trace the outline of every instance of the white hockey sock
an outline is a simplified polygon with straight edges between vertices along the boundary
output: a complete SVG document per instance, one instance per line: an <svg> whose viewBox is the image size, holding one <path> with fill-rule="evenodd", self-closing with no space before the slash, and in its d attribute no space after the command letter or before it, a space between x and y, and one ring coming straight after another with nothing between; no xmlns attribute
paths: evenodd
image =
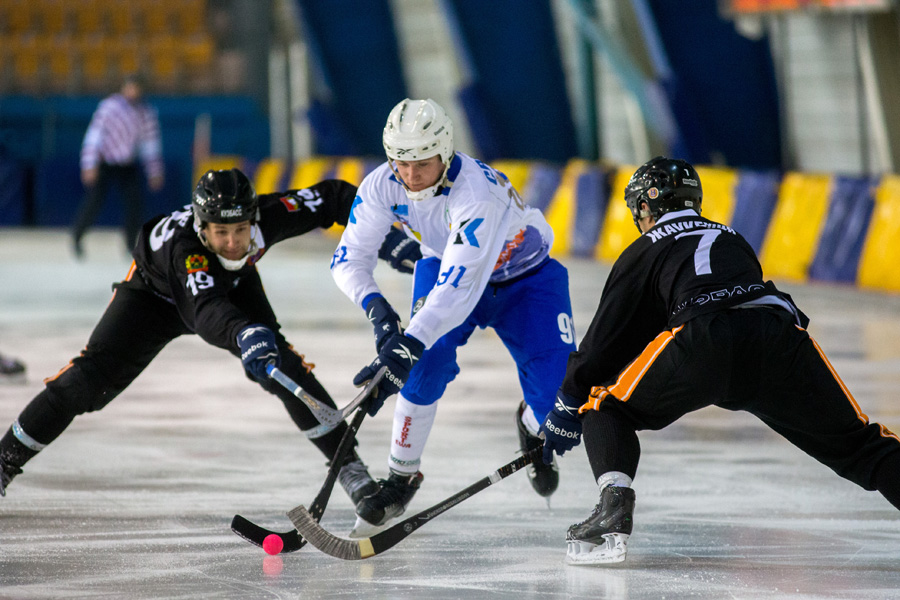
<svg viewBox="0 0 900 600"><path fill-rule="evenodd" d="M624 473L615 471L611 471L600 476L597 481L599 487L601 491L606 487L611 485L618 487L630 487L633 481L631 477Z"/></svg>
<svg viewBox="0 0 900 600"><path fill-rule="evenodd" d="M426 442L433 424L437 409L437 403L425 406L414 404L407 400L400 394L397 398L394 414L391 448L388 463L390 469L403 473L413 474L418 471Z"/></svg>
<svg viewBox="0 0 900 600"><path fill-rule="evenodd" d="M538 436L540 429L541 423L538 422L532 408L526 404L521 419L527 430L534 436Z"/></svg>

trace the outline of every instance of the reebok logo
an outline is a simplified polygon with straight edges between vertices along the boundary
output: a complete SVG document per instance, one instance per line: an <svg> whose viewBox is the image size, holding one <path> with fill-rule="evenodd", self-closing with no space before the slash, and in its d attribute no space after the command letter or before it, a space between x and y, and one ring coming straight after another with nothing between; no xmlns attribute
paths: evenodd
<svg viewBox="0 0 900 600"><path fill-rule="evenodd" d="M242 361L246 359L249 356L253 354L258 350L263 349L269 347L268 342L259 342L249 347L246 351L242 353L241 357Z"/></svg>
<svg viewBox="0 0 900 600"><path fill-rule="evenodd" d="M557 426L550 422L546 422L544 426L550 431L555 434L559 436L564 438L573 439L577 440L580 436L580 432L573 431L569 431Z"/></svg>
<svg viewBox="0 0 900 600"><path fill-rule="evenodd" d="M399 348L393 349L393 353L397 354L400 358L406 360L412 365L418 360L407 347L400 343Z"/></svg>
<svg viewBox="0 0 900 600"><path fill-rule="evenodd" d="M560 412L564 412L569 415L575 416L575 413L573 413L571 408L564 403L561 398L557 398L554 409Z"/></svg>
<svg viewBox="0 0 900 600"><path fill-rule="evenodd" d="M395 375L388 368L385 372L384 378L396 385L398 389L402 389L405 385L405 381L404 381Z"/></svg>

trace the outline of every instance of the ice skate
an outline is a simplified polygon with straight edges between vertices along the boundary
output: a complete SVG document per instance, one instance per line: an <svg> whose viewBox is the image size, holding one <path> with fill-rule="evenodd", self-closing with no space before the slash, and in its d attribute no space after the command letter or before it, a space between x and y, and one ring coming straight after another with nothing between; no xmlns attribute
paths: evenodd
<svg viewBox="0 0 900 600"><path fill-rule="evenodd" d="M26 369L24 365L17 360L8 357L0 356L0 383L9 383L16 384L25 383L26 379Z"/></svg>
<svg viewBox="0 0 900 600"><path fill-rule="evenodd" d="M379 481L380 488L376 493L361 500L356 506L357 522L348 537L355 538L362 538L369 537L388 527L391 520L403 514L407 506L420 486L424 477L421 472L410 475L397 472L392 470L388 479Z"/></svg>
<svg viewBox="0 0 900 600"><path fill-rule="evenodd" d="M566 563L573 565L595 565L619 563L625 561L627 549L627 541L632 531L635 494L632 488L608 486L601 491L600 499L589 518L582 522L572 525L566 533L567 549Z"/></svg>
<svg viewBox="0 0 900 600"><path fill-rule="evenodd" d="M550 465L546 465L540 460L527 466L527 473L533 489L542 497L548 497L556 491L559 481L559 475L555 455ZM522 421L522 415L525 409L525 402L522 400L516 412L516 423L522 452L525 453L542 445L544 441L529 432Z"/></svg>
<svg viewBox="0 0 900 600"><path fill-rule="evenodd" d="M357 458L343 465L339 472L338 477L338 481L352 501L355 505L364 498L378 492L379 488L378 484L369 474L366 466L361 459Z"/></svg>
<svg viewBox="0 0 900 600"><path fill-rule="evenodd" d="M0 496L6 496L6 489L15 476L22 473L22 469L6 463L1 456L0 459Z"/></svg>

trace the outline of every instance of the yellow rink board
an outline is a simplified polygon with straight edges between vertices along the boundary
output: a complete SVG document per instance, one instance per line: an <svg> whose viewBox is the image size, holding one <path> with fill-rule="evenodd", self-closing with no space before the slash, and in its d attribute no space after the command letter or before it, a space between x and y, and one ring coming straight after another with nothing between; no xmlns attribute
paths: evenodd
<svg viewBox="0 0 900 600"><path fill-rule="evenodd" d="M814 258L827 214L832 179L831 175L815 174L787 173L780 187L777 202L760 255L760 260L764 273L771 278L783 278L798 281L806 280L809 268Z"/></svg>
<svg viewBox="0 0 900 600"><path fill-rule="evenodd" d="M599 241L595 250L595 258L608 262L614 262L625 248L633 242L639 235L631 213L624 202L624 190L631 176L638 167L624 165L619 167L611 181L610 196L603 225L601 229Z"/></svg>
<svg viewBox="0 0 900 600"><path fill-rule="evenodd" d="M861 287L893 291L900 291L900 233L900 175L885 175L875 193L875 205L867 236L862 250L857 277L857 284Z"/></svg>

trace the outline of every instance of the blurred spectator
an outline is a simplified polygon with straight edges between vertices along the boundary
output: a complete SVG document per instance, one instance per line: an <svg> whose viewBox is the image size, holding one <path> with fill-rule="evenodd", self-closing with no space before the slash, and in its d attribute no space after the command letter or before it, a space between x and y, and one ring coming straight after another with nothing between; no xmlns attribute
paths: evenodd
<svg viewBox="0 0 900 600"><path fill-rule="evenodd" d="M144 203L139 162L143 164L152 192L161 189L164 182L164 167L161 148L160 128L156 110L143 100L143 83L137 75L128 75L119 91L102 100L94 113L84 138L81 153L81 178L86 190L85 199L79 211L73 230L74 252L79 259L83 256L82 239L86 231L96 219L112 183L118 186L123 199L125 218L125 238L129 253L134 246L143 218L142 212Z"/></svg>

